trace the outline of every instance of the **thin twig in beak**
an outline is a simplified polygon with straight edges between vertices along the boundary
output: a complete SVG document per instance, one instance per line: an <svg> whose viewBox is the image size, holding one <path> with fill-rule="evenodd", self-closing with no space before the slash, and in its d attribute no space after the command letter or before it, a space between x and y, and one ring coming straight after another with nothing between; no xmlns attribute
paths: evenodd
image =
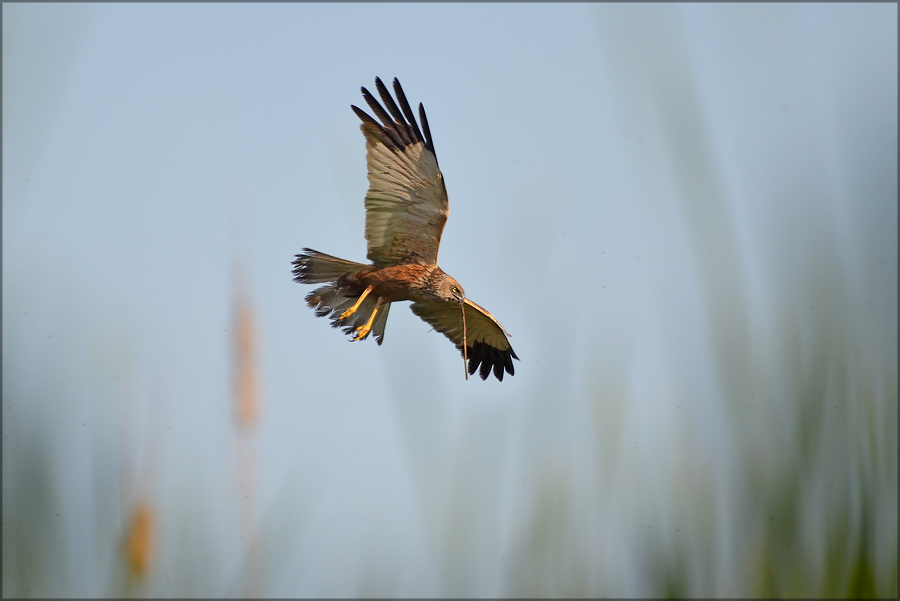
<svg viewBox="0 0 900 601"><path fill-rule="evenodd" d="M466 322L465 315L464 300L460 300L460 305L462 313L462 319L464 339L464 365L465 377L468 381L468 369L467 365L468 361L467 356L467 341Z"/></svg>

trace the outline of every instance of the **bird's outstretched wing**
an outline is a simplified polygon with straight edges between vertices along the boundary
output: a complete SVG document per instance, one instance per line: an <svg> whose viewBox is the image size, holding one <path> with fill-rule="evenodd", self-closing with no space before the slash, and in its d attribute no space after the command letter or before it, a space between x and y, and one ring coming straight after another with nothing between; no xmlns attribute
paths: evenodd
<svg viewBox="0 0 900 601"><path fill-rule="evenodd" d="M393 85L399 108L381 80L376 78L376 88L387 110L363 87L361 91L368 105L381 123L356 106L350 106L362 121L361 128L366 139L369 188L365 199L366 215L365 233L368 245L368 259L377 265L415 263L436 265L441 235L448 215L448 198L442 175L438 166L430 131L423 106L419 104L419 113L424 131L423 135L398 80L394 78Z"/></svg>
<svg viewBox="0 0 900 601"><path fill-rule="evenodd" d="M502 382L504 371L514 376L513 359L518 359L508 340L506 332L490 313L469 299L465 299L466 333L468 348L468 372L473 375L477 369L481 378L486 379L492 370L496 378ZM453 302L435 301L433 302L415 302L411 304L411 309L415 314L451 340L463 354L463 328L462 317L459 305Z"/></svg>

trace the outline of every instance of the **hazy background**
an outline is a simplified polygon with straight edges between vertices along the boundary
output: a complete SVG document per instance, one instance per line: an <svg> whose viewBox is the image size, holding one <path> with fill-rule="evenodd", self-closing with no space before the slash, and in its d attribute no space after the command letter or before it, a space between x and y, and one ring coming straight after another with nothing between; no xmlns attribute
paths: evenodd
<svg viewBox="0 0 900 601"><path fill-rule="evenodd" d="M897 595L897 137L897 4L555 5L531 4L2 4L3 16L3 591L3 596L546 596ZM291 282L290 260L303 246L364 261L365 150L353 105L376 77L400 79L411 103L424 102L451 200L439 263L503 323L520 358L514 378L465 381L457 350L401 304L392 309L384 344L351 343L303 304L310 289Z"/></svg>

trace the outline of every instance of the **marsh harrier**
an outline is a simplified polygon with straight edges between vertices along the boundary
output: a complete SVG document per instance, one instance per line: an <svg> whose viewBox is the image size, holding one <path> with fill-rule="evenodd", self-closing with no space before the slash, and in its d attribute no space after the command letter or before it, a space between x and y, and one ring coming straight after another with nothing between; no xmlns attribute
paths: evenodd
<svg viewBox="0 0 900 601"><path fill-rule="evenodd" d="M366 140L369 189L365 198L366 218L365 229L370 265L349 261L305 248L292 261L294 281L305 284L325 284L306 295L307 304L320 316L330 316L333 327L343 327L346 334L353 334L353 341L365 339L373 331L379 346L383 340L390 304L399 301L412 301L411 311L454 342L467 362L466 378L477 370L483 380L492 372L501 382L505 372L514 375L513 359L518 359L509 342L505 330L490 313L466 297L462 286L438 267L437 258L442 231L448 216L448 199L424 108L419 104L423 135L398 80L393 81L396 103L380 79L376 78L376 87L387 111L364 86L361 94L379 121L354 105L350 107L362 121L361 128Z"/></svg>

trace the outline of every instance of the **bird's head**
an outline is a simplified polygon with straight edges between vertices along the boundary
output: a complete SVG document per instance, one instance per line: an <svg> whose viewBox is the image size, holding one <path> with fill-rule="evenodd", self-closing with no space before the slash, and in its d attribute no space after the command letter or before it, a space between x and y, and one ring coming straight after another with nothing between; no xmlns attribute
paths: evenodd
<svg viewBox="0 0 900 601"><path fill-rule="evenodd" d="M443 278L439 287L439 294L442 299L459 303L462 303L465 298L465 293L463 288L460 283L453 278L445 274L445 277Z"/></svg>

